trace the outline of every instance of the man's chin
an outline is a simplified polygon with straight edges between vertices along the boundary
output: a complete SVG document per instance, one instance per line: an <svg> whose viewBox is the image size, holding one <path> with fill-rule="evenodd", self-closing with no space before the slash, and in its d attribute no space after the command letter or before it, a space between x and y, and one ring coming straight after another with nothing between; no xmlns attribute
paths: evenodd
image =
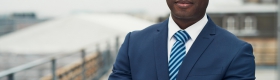
<svg viewBox="0 0 280 80"><path fill-rule="evenodd" d="M175 17L179 19L192 19L190 18L195 17L190 15L189 15L185 13L186 14L183 13L178 14L172 15Z"/></svg>

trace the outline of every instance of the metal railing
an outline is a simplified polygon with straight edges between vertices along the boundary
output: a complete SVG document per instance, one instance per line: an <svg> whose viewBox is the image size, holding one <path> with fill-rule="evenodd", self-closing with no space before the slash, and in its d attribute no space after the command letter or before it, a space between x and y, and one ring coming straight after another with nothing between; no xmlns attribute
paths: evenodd
<svg viewBox="0 0 280 80"><path fill-rule="evenodd" d="M76 52L72 53L59 55L55 55L41 59L30 62L26 64L23 64L23 65L12 68L11 69L0 72L0 78L7 76L8 78L8 80L14 80L14 74L21 71L27 70L34 67L47 63L51 62L52 71L53 75L54 75L53 80L56 80L56 73L55 75L56 67L56 61L57 59L73 55L77 53L78 52Z"/></svg>
<svg viewBox="0 0 280 80"><path fill-rule="evenodd" d="M64 54L54 55L33 61L16 67L0 72L0 79L6 77L7 77L8 80L15 80L14 75L19 72L27 70L50 62L51 64L51 70L52 80L58 80L57 71L56 66L57 68L56 62L57 64L57 60L65 57L73 55L79 53L81 54L81 58L82 64L81 63L82 70L80 74L78 75L82 75L82 79L80 80L87 80L86 77L86 53L85 49L81 49L81 50L73 52L73 53ZM98 46L95 47L97 47L96 52L97 50L97 53L101 53L102 54L99 56L97 57L101 59L101 65L105 65L95 74L97 75L92 78L96 80L97 80L109 70L112 65L113 61L113 58L111 54L112 54L109 43L107 43L107 47L108 46L106 50L102 52L99 52L100 51ZM116 48L116 50L118 50L119 44L118 45L119 38L117 38L115 46ZM116 53L115 51L112 53Z"/></svg>

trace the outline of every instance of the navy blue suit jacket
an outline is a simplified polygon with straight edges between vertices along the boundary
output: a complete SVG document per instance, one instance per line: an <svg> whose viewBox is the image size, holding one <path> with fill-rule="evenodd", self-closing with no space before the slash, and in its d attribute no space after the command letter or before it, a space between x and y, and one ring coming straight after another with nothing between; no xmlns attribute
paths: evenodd
<svg viewBox="0 0 280 80"><path fill-rule="evenodd" d="M229 32L221 28L214 24L208 16L208 21L206 25L201 32L191 47L189 51L185 57L179 69L177 76L177 80L255 80L255 63L253 54L253 50L251 45L239 39L235 36ZM169 80L167 43L168 29L168 20L148 27L140 31L136 31L128 33L120 49L115 62L113 68L111 75L109 76L109 80Z"/></svg>

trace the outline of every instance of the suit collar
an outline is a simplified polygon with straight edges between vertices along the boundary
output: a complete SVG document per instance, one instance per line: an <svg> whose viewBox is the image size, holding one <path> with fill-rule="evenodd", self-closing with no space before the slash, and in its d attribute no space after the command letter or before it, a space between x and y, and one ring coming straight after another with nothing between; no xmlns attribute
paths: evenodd
<svg viewBox="0 0 280 80"><path fill-rule="evenodd" d="M156 25L157 26L157 30L155 30L154 45L153 43L155 56L156 68L158 80L169 80L168 62L167 51L167 41L168 29L167 25L168 27L168 19L163 22Z"/></svg>
<svg viewBox="0 0 280 80"><path fill-rule="evenodd" d="M180 67L179 72L177 75L177 80L185 80L191 71L193 67L199 59L200 57L208 47L214 39L215 37L216 31L216 27L217 27L214 23L210 18L211 17L208 17L208 21L206 25L201 32L191 47L184 59Z"/></svg>

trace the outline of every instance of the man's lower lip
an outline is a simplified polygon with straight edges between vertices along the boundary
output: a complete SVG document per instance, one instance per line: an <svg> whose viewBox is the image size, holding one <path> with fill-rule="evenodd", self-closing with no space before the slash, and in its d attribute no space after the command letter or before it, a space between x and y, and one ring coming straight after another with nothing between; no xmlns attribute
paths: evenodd
<svg viewBox="0 0 280 80"><path fill-rule="evenodd" d="M193 4L186 4L180 3L176 3L177 6L181 8L187 8Z"/></svg>

